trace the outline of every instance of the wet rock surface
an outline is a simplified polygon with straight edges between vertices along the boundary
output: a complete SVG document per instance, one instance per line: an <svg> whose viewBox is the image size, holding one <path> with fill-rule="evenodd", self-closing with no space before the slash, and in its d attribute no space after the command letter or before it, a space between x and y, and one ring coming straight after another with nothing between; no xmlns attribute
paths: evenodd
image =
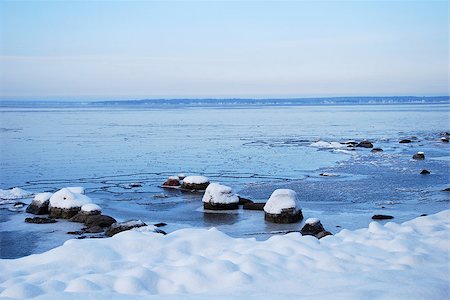
<svg viewBox="0 0 450 300"><path fill-rule="evenodd" d="M264 211L264 207L266 203L261 203L249 202L244 204L243 207L244 210L253 210Z"/></svg>
<svg viewBox="0 0 450 300"><path fill-rule="evenodd" d="M356 145L356 147L369 148L373 148L373 146L372 142L365 140L366 141L362 141Z"/></svg>
<svg viewBox="0 0 450 300"><path fill-rule="evenodd" d="M58 221L56 220L51 218L45 217L33 217L31 218L25 218L25 222L27 223L40 224L46 224L55 223Z"/></svg>

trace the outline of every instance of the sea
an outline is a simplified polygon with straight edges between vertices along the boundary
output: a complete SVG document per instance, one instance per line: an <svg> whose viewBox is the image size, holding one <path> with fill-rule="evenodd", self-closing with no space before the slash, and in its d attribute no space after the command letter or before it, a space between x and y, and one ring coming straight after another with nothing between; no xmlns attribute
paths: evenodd
<svg viewBox="0 0 450 300"><path fill-rule="evenodd" d="M119 220L142 220L148 224L167 223L162 229L169 233L186 227L205 228L215 227L233 237L262 239L300 229L303 223L277 224L266 222L262 211L239 210L215 212L203 210L202 193L188 193L160 188L161 184L170 176L179 174L208 176L209 180L230 186L239 195L257 202L265 202L276 188L288 188L296 191L305 218L319 218L326 229L333 233L367 227L375 213L394 216L391 221L400 223L425 214L431 214L450 208L450 193L442 190L449 187L450 144L441 140L450 130L450 97L361 97L356 98L284 99L198 99L78 102L0 101L0 189L6 190L17 187L33 193L53 191L69 186L84 186L87 195L107 214ZM81 224L63 221L52 224L28 224L23 221L30 214L13 206L16 201L32 201L28 199L0 200L0 258L16 258L46 251L77 237L66 233L81 229ZM384 151L374 152L367 148L333 147L343 142L368 140ZM411 158L418 151L424 152L426 158L422 162ZM432 173L426 175L419 174L424 168ZM398 143L403 139L410 139L412 143Z"/></svg>

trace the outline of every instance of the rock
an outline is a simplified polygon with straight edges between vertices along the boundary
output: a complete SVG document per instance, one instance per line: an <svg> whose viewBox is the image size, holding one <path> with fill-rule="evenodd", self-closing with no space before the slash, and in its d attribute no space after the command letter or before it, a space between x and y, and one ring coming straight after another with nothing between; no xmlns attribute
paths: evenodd
<svg viewBox="0 0 450 300"><path fill-rule="evenodd" d="M187 190L206 190L206 189L210 183L208 178L204 176L188 176L184 178L181 188Z"/></svg>
<svg viewBox="0 0 450 300"><path fill-rule="evenodd" d="M138 183L132 183L128 185L130 186L128 187L133 188L142 187L142 184Z"/></svg>
<svg viewBox="0 0 450 300"><path fill-rule="evenodd" d="M440 139L442 142L449 143L449 138L445 137L441 137L441 139Z"/></svg>
<svg viewBox="0 0 450 300"><path fill-rule="evenodd" d="M239 205L245 205L247 203L253 203L253 201L249 199L238 196L239 200Z"/></svg>
<svg viewBox="0 0 450 300"><path fill-rule="evenodd" d="M90 215L97 215L101 214L101 210L100 206L97 205L92 203L90 203L82 206L80 211L85 214Z"/></svg>
<svg viewBox="0 0 450 300"><path fill-rule="evenodd" d="M60 218L69 219L76 215L80 211L82 206L92 202L90 198L82 194L76 193L70 190L71 189L77 191L84 192L84 189L77 187L71 188L64 188L58 191L51 196L49 200L49 212L51 217L56 218Z"/></svg>
<svg viewBox="0 0 450 300"><path fill-rule="evenodd" d="M48 206L49 208L49 201L50 197L54 194L50 193L38 193L40 194L36 194L33 200L29 206L27 207L26 212L29 213L38 215L47 214L49 213Z"/></svg>
<svg viewBox="0 0 450 300"><path fill-rule="evenodd" d="M124 222L118 223L117 222L113 224L107 229L106 234L109 237L111 237L118 233L129 230L133 228L144 227L142 226L147 226L145 223L140 220L132 220Z"/></svg>
<svg viewBox="0 0 450 300"><path fill-rule="evenodd" d="M331 173L324 172L322 173L320 173L319 176L328 177L336 177L340 175Z"/></svg>
<svg viewBox="0 0 450 300"><path fill-rule="evenodd" d="M26 204L27 203L21 202L15 202L13 205L13 207L17 209L20 208L24 207Z"/></svg>
<svg viewBox="0 0 450 300"><path fill-rule="evenodd" d="M409 139L403 139L398 142L400 143L409 143L413 142Z"/></svg>
<svg viewBox="0 0 450 300"><path fill-rule="evenodd" d="M84 222L85 225L90 228L93 227L98 227L96 226L103 228L109 227L116 223L117 221L113 218L111 216L103 215L89 215Z"/></svg>
<svg viewBox="0 0 450 300"><path fill-rule="evenodd" d="M412 158L416 160L424 160L425 158L424 152L416 152L418 153L414 154Z"/></svg>
<svg viewBox="0 0 450 300"><path fill-rule="evenodd" d="M445 137L450 136L450 133L448 132L441 132L440 135Z"/></svg>
<svg viewBox="0 0 450 300"><path fill-rule="evenodd" d="M243 205L243 209L248 210L258 210L263 211L266 203L260 203L248 202Z"/></svg>
<svg viewBox="0 0 450 300"><path fill-rule="evenodd" d="M420 174L425 175L432 173L431 172L425 169L421 171Z"/></svg>
<svg viewBox="0 0 450 300"><path fill-rule="evenodd" d="M383 149L377 147L375 148L374 148L370 151L373 152L383 152Z"/></svg>
<svg viewBox="0 0 450 300"><path fill-rule="evenodd" d="M177 175L180 180L184 180L182 179L186 178L186 175L183 173L181 173Z"/></svg>
<svg viewBox="0 0 450 300"><path fill-rule="evenodd" d="M166 223L162 222L161 223L157 223L152 226L158 227L162 227L168 225Z"/></svg>
<svg viewBox="0 0 450 300"><path fill-rule="evenodd" d="M448 188L446 188L441 191L450 192L450 187Z"/></svg>
<svg viewBox="0 0 450 300"><path fill-rule="evenodd" d="M421 214L420 217L423 217L429 215L427 214Z"/></svg>
<svg viewBox="0 0 450 300"><path fill-rule="evenodd" d="M303 219L301 208L298 201L296 192L292 190L288 189L276 189L272 194L267 202L264 207L265 215L265 220L270 222L277 223L292 223L297 222Z"/></svg>
<svg viewBox="0 0 450 300"><path fill-rule="evenodd" d="M369 141L365 140L366 141L363 141L357 144L356 147L371 148L373 148L373 144Z"/></svg>
<svg viewBox="0 0 450 300"><path fill-rule="evenodd" d="M45 217L34 217L32 218L27 218L26 217L25 222L29 223L38 224L43 224L56 223L57 221L51 218Z"/></svg>
<svg viewBox="0 0 450 300"><path fill-rule="evenodd" d="M376 215L372 216L372 219L375 220L383 220L392 219L395 217L388 215Z"/></svg>
<svg viewBox="0 0 450 300"><path fill-rule="evenodd" d="M302 228L300 232L303 235L311 235L315 236L320 232L325 230L323 226L320 221L320 220L314 218L310 218L305 221L305 225Z"/></svg>
<svg viewBox="0 0 450 300"><path fill-rule="evenodd" d="M104 228L100 226L91 226L93 227L88 227L83 230L84 233L99 233L104 231Z"/></svg>
<svg viewBox="0 0 450 300"><path fill-rule="evenodd" d="M158 228L154 229L154 232L157 233L165 235L168 234L166 232Z"/></svg>
<svg viewBox="0 0 450 300"><path fill-rule="evenodd" d="M162 187L179 187L181 185L180 182L179 177L175 176L170 176L162 185Z"/></svg>
<svg viewBox="0 0 450 300"><path fill-rule="evenodd" d="M320 239L326 236L333 235L331 232L324 230L326 231L322 231L320 232L315 236L319 239Z"/></svg>
<svg viewBox="0 0 450 300"><path fill-rule="evenodd" d="M355 147L358 143L356 141L352 140L347 140L349 141L343 142L340 144L345 144L349 146L347 147Z"/></svg>
<svg viewBox="0 0 450 300"><path fill-rule="evenodd" d="M70 219L74 216L79 212L81 208L80 207L64 208L50 207L50 217L55 218Z"/></svg>
<svg viewBox="0 0 450 300"><path fill-rule="evenodd" d="M207 186L202 200L205 209L214 210L225 210L238 209L239 201L239 197L235 194L233 192L231 188L227 186L216 183L212 183Z"/></svg>

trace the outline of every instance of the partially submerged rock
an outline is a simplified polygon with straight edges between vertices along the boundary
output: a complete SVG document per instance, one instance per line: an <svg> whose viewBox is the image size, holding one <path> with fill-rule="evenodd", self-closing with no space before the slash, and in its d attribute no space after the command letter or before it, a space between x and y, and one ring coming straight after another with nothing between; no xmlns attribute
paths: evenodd
<svg viewBox="0 0 450 300"><path fill-rule="evenodd" d="M288 189L276 189L272 194L267 202L264 207L265 215L265 220L270 222L277 223L292 223L297 222L303 219L301 208L295 191Z"/></svg>
<svg viewBox="0 0 450 300"><path fill-rule="evenodd" d="M398 142L400 143L409 143L413 142L409 139L403 139Z"/></svg>
<svg viewBox="0 0 450 300"><path fill-rule="evenodd" d="M445 143L449 143L449 138L445 137L441 137L440 140Z"/></svg>
<svg viewBox="0 0 450 300"><path fill-rule="evenodd" d="M383 152L383 149L378 147L376 147L372 149L371 152Z"/></svg>
<svg viewBox="0 0 450 300"><path fill-rule="evenodd" d="M50 193L46 192L48 193L42 193L36 194L33 200L29 206L27 207L26 212L29 213L38 215L47 214L49 213L49 209L48 211L50 197L54 194Z"/></svg>
<svg viewBox="0 0 450 300"><path fill-rule="evenodd" d="M423 169L420 173L420 174L425 175L432 173L431 172L425 169Z"/></svg>
<svg viewBox="0 0 450 300"><path fill-rule="evenodd" d="M54 219L46 217L35 217L31 218L25 218L25 222L29 223L38 224L45 224L54 223L58 222Z"/></svg>
<svg viewBox="0 0 450 300"><path fill-rule="evenodd" d="M248 210L254 210L263 211L266 203L260 203L248 202L243 205L243 209Z"/></svg>
<svg viewBox="0 0 450 300"><path fill-rule="evenodd" d="M362 141L356 145L356 147L371 148L373 148L373 144L369 141L367 140L363 140L365 141Z"/></svg>
<svg viewBox="0 0 450 300"><path fill-rule="evenodd" d="M170 176L162 185L163 188L168 188L179 187L181 184L179 178L180 177L174 176Z"/></svg>
<svg viewBox="0 0 450 300"><path fill-rule="evenodd" d="M310 218L305 221L305 225L302 228L300 232L303 235L309 235L314 236L319 239L323 237L328 235L332 235L332 233L328 231L325 230L319 219L314 218Z"/></svg>
<svg viewBox="0 0 450 300"><path fill-rule="evenodd" d="M373 215L372 218L374 220L382 220L393 219L394 217L389 215L385 215L379 214L381 215Z"/></svg>
<svg viewBox="0 0 450 300"><path fill-rule="evenodd" d="M72 192L69 188L63 188L52 195L49 200L49 212L51 217L56 218L60 218L69 219L76 215L81 209L84 204L92 203L90 198L82 194Z"/></svg>
<svg viewBox="0 0 450 300"><path fill-rule="evenodd" d="M207 186L202 200L205 209L216 210L223 210L238 209L239 197L235 194L233 192L232 188L218 183L212 183Z"/></svg>
<svg viewBox="0 0 450 300"><path fill-rule="evenodd" d="M129 230L133 228L144 227L142 226L147 226L143 221L139 220L132 220L128 221L119 223L115 223L113 224L107 229L106 234L109 237L111 237L118 233Z"/></svg>
<svg viewBox="0 0 450 300"><path fill-rule="evenodd" d="M247 203L253 203L253 201L249 199L245 198L242 197L238 195L239 201L239 205L245 205Z"/></svg>
<svg viewBox="0 0 450 300"><path fill-rule="evenodd" d="M183 179L183 183L181 187L182 189L189 190L206 190L206 189L210 183L208 178L204 176L188 176Z"/></svg>
<svg viewBox="0 0 450 300"><path fill-rule="evenodd" d="M412 158L416 160L423 160L425 159L425 155L424 152L416 152L418 153L414 154Z"/></svg>

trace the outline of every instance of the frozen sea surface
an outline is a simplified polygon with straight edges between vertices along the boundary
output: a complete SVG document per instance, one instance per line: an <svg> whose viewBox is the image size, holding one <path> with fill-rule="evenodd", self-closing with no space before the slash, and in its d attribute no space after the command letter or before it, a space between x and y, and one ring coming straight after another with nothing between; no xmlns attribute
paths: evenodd
<svg viewBox="0 0 450 300"><path fill-rule="evenodd" d="M168 176L180 173L205 175L211 179L233 187L240 195L261 202L266 201L275 188L292 188L298 192L305 217L319 217L327 229L335 233L342 228L354 229L367 226L373 213L392 214L397 221L405 221L426 213L434 213L449 207L449 193L440 191L449 186L450 145L439 141L441 131L450 131L449 105L445 104L386 105L261 107L192 107L159 109L57 107L51 109L0 107L0 189L6 189L18 186L33 192L53 191L66 186L84 186L88 195L103 208L104 213L121 220L138 218L151 223L168 222L167 231L188 227L215 227L234 237L250 236L265 239L275 232L299 229L302 224L278 225L264 222L262 212L241 210L233 212L209 213L203 211L200 194L164 190L158 187ZM9 212L10 203L0 204L1 257L17 257L50 249L72 237L65 234L71 225L63 222L42 226L22 222L27 215L23 211ZM317 141L344 141L349 139L373 141L375 146L384 148L383 153L371 153L369 149L360 149L353 151L314 148L309 145ZM416 151L425 151L426 161L415 161L410 158ZM418 137L411 144L398 144L400 138ZM25 238L28 233L37 235L32 245ZM422 169L430 169L431 175L418 175ZM40 231L53 232L44 238L38 235ZM332 173L340 176L321 177L322 172ZM129 187L133 183L139 183L141 187ZM12 243L13 238L26 241L20 242Z"/></svg>

